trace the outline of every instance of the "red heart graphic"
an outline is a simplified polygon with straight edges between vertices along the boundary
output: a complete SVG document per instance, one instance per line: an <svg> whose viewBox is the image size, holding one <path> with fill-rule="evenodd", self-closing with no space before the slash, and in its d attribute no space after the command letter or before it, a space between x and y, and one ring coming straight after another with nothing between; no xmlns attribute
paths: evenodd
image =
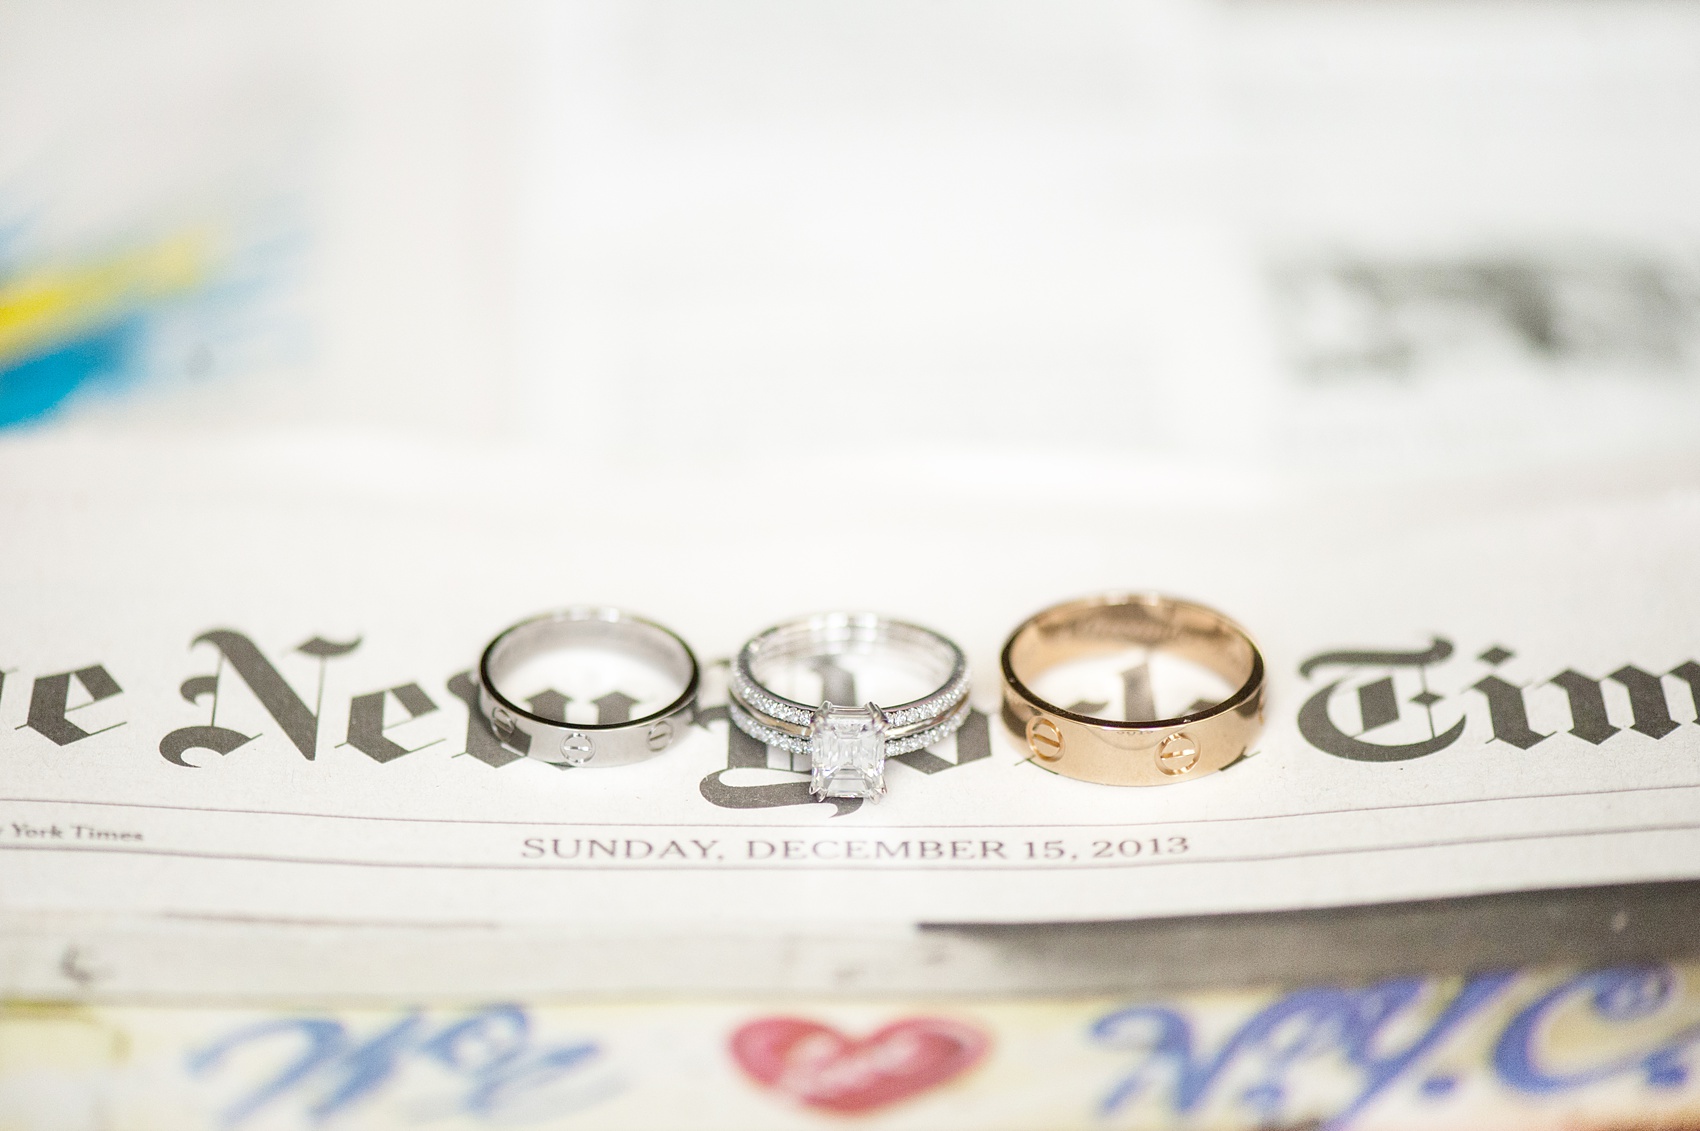
<svg viewBox="0 0 1700 1131"><path fill-rule="evenodd" d="M743 1071L757 1082L809 1106L845 1114L861 1113L883 1107L936 1087L968 1070L981 1060L991 1044L987 1036L969 1025L941 1018L919 1017L898 1021L860 1039L852 1039L827 1026L799 1018L773 1017L748 1023L732 1034L731 1050Z"/></svg>

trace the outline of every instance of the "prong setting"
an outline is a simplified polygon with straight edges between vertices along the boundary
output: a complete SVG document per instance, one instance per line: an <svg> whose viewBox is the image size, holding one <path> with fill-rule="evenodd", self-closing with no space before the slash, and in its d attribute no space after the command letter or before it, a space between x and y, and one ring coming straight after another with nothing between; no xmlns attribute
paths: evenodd
<svg viewBox="0 0 1700 1131"><path fill-rule="evenodd" d="M819 799L844 797L877 799L885 793L883 772L886 755L887 716L871 701L860 708L841 706L824 701L813 713L808 740L811 763L810 791Z"/></svg>

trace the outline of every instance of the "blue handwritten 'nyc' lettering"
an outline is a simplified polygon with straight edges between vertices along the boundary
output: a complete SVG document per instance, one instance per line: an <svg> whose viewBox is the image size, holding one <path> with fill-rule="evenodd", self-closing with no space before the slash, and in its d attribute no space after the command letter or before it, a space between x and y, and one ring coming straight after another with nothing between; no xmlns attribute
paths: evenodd
<svg viewBox="0 0 1700 1131"><path fill-rule="evenodd" d="M1281 997L1245 1021L1214 1049L1205 1047L1189 1014L1166 1005L1138 1005L1107 1014L1091 1025L1090 1038L1100 1046L1134 1054L1135 1060L1097 1104L1100 1116L1110 1117L1147 1095L1185 1118L1216 1102L1239 1107L1260 1124L1314 1120L1323 1131L1338 1131L1396 1086L1411 1085L1427 1100L1449 1096L1461 1081L1454 1075L1424 1068L1450 1039L1483 1019L1488 1007L1505 1000L1518 975L1504 972L1472 976L1447 998L1436 981L1406 978L1358 989L1306 988ZM1548 1033L1562 1011L1579 1007L1605 1026L1647 1021L1679 1001L1677 975L1666 967L1642 966L1590 972L1567 979L1514 1012L1490 1043L1482 1074L1529 1100L1571 1094L1631 1075L1655 1089L1678 1089L1693 1077L1685 1058L1700 1041L1700 1022L1690 1023L1636 1051L1588 1062L1586 1050L1569 1052L1562 1065L1548 1046ZM1322 1111L1297 1112L1299 1089L1316 1094L1318 1080L1342 1069L1349 1080L1346 1097Z"/></svg>
<svg viewBox="0 0 1700 1131"><path fill-rule="evenodd" d="M370 1035L357 1036L342 1021L328 1017L287 1017L264 1020L226 1035L188 1057L190 1075L208 1078L229 1067L235 1075L239 1051L291 1041L298 1052L283 1068L247 1090L220 1114L222 1125L233 1128L267 1107L291 1099L302 1104L309 1119L318 1123L352 1110L397 1082L413 1067L428 1067L451 1084L448 1109L476 1117L508 1116L527 1098L547 1087L583 1077L603 1061L603 1050L592 1040L555 1045L535 1041L528 1012L515 1005L496 1005L435 1025L419 1010L410 1011ZM555 1113L603 1099L617 1086L603 1080L552 1106Z"/></svg>
<svg viewBox="0 0 1700 1131"><path fill-rule="evenodd" d="M1492 974L1469 979L1418 1036L1394 1047L1383 1047L1384 1033L1425 997L1428 983L1419 979L1398 980L1362 989L1311 988L1286 995L1250 1018L1214 1052L1201 1048L1189 1017L1166 1006L1136 1006L1103 1017L1092 1026L1092 1038L1101 1044L1139 1054L1140 1059L1100 1102L1100 1114L1110 1115L1138 1098L1164 1076L1172 1080L1171 1107L1177 1114L1193 1114L1231 1080L1253 1079L1233 1098L1262 1118L1277 1117L1287 1105L1300 1070L1325 1058L1336 1059L1356 1072L1359 1085L1352 1099L1329 1118L1324 1127L1340 1127L1430 1054L1445 1038L1500 994L1516 975Z"/></svg>
<svg viewBox="0 0 1700 1131"><path fill-rule="evenodd" d="M1514 1017L1496 1042L1492 1056L1494 1071L1506 1084L1530 1095L1548 1095L1572 1092L1627 1076L1639 1076L1647 1086L1662 1089L1677 1089L1691 1080L1691 1069L1684 1057L1700 1040L1700 1022L1692 1023L1647 1048L1597 1063L1558 1067L1542 1050L1544 1036L1562 1009L1581 1001L1595 1018L1620 1025L1643 1021L1670 1007L1677 999L1678 978L1668 967L1640 966L1597 971L1569 980L1543 995Z"/></svg>

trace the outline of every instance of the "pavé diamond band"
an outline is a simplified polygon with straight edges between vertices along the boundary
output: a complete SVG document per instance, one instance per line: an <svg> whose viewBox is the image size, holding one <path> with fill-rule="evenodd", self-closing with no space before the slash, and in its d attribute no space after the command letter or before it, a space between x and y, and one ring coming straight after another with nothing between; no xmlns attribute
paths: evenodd
<svg viewBox="0 0 1700 1131"><path fill-rule="evenodd" d="M1063 775L1105 784L1151 786L1192 780L1228 766L1246 753L1263 726L1264 662L1254 642L1241 626L1209 607L1153 594L1112 593L1049 607L1018 627L1003 648L1004 721L1037 765ZM1212 671L1235 689L1222 701L1168 719L1112 720L1057 706L1031 690L1036 679L1064 664L1122 652L1132 647L1168 653Z"/></svg>
<svg viewBox="0 0 1700 1131"><path fill-rule="evenodd" d="M746 643L732 664L729 688L729 714L735 725L760 742L811 758L811 791L818 797L878 797L884 793L884 759L923 749L952 735L968 717L969 676L965 656L953 642L929 629L873 614L831 613L802 618L770 628ZM884 708L869 701L860 707L830 702L834 687L824 674L822 703L813 706L776 694L764 682L780 665L819 666L840 656L895 652L911 665L918 665L937 688L921 698Z"/></svg>
<svg viewBox="0 0 1700 1131"><path fill-rule="evenodd" d="M679 636L658 624L611 607L576 606L520 622L495 637L485 649L479 667L481 712L499 742L514 752L557 765L607 767L638 763L659 754L683 735L690 725L701 675L695 655ZM520 703L501 690L518 670L546 653L578 650L620 653L668 676L680 690L665 706L636 718L606 723L569 722L563 717L552 717Z"/></svg>

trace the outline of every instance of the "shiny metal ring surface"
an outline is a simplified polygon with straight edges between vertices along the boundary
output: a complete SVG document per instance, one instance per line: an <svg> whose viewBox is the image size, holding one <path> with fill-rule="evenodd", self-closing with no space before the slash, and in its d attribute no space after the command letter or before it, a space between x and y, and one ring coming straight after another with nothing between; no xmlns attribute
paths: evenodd
<svg viewBox="0 0 1700 1131"><path fill-rule="evenodd" d="M746 642L733 661L729 685L729 715L736 726L760 742L811 758L811 789L817 797L879 797L884 793L883 760L928 747L952 735L968 717L969 674L965 655L953 641L929 629L876 614L839 612L803 617L774 626ZM937 682L936 689L917 699L899 704L807 704L776 694L763 681L764 673L780 662L803 664L829 657L886 650L904 653L921 664Z"/></svg>
<svg viewBox="0 0 1700 1131"><path fill-rule="evenodd" d="M1237 623L1207 606L1156 594L1115 592L1051 606L1027 620L1010 635L1001 654L1004 689L1003 720L1037 765L1062 775L1105 784L1141 786L1169 785L1193 780L1229 766L1245 754L1262 731L1265 687L1265 662L1250 635ZM1067 662L1118 652L1131 646L1172 653L1213 671L1236 689L1219 703L1173 718L1126 721L1081 714L1044 700L1031 686L1047 670Z"/></svg>
<svg viewBox="0 0 1700 1131"><path fill-rule="evenodd" d="M660 754L681 737L691 724L701 675L696 657L684 640L664 626L609 606L574 606L522 621L499 633L486 647L479 665L479 704L482 715L501 744L516 753L559 765L605 768L633 764ZM602 724L568 722L542 715L504 695L500 689L504 677L525 661L545 652L588 645L620 651L658 667L676 680L681 688L677 697L655 712L622 722Z"/></svg>

